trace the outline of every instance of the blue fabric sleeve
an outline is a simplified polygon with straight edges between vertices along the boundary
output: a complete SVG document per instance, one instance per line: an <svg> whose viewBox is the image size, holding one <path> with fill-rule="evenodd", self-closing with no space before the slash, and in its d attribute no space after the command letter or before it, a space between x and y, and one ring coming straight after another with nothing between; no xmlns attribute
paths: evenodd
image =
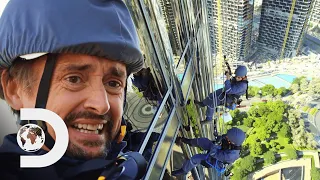
<svg viewBox="0 0 320 180"><path fill-rule="evenodd" d="M244 93L246 91L247 85L246 83L242 82L231 84L230 80L226 80L225 83L225 89L227 94L231 94L242 95L242 93Z"/></svg>
<svg viewBox="0 0 320 180"><path fill-rule="evenodd" d="M214 158L222 162L232 163L239 158L239 154L235 152L222 150L218 149L216 153L214 154L213 158Z"/></svg>

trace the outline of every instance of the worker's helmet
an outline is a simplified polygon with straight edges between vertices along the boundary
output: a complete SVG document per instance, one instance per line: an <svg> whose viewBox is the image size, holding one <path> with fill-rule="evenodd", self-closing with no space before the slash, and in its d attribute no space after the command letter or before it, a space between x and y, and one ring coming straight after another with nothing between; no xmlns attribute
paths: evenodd
<svg viewBox="0 0 320 180"><path fill-rule="evenodd" d="M7 68L11 66L13 61L18 57L28 60L50 53L67 53L82 54L101 57L122 62L127 66L128 73L139 71L142 67L143 63L143 57L140 49L138 36L133 21L127 8L123 1L119 0L110 0L106 1L100 0L87 0L83 1L75 0L27 0L10 0L4 10L0 20L0 67Z"/></svg>
<svg viewBox="0 0 320 180"><path fill-rule="evenodd" d="M235 71L235 75L241 77L248 75L247 74L247 68L245 66L241 65L240 67L239 65Z"/></svg>
<svg viewBox="0 0 320 180"><path fill-rule="evenodd" d="M126 64L128 75L132 73L137 72L143 67L143 56L140 49L139 40L131 15L123 1L119 0L16 0L10 0L2 13L0 20L0 68L10 68L16 59L31 60L44 55L48 56L46 63L44 74L42 76L38 92L35 108L46 108L47 99L50 86L50 80L55 63L57 58L56 54L80 54L100 57L120 62ZM46 144L49 148L53 147L53 139L46 136ZM43 127L46 133L46 125L40 121L32 121L28 123L38 124ZM21 126L25 123L18 122Z"/></svg>
<svg viewBox="0 0 320 180"><path fill-rule="evenodd" d="M232 128L227 131L227 137L229 141L238 146L241 146L244 141L246 136L245 137L245 133L240 129L235 127Z"/></svg>

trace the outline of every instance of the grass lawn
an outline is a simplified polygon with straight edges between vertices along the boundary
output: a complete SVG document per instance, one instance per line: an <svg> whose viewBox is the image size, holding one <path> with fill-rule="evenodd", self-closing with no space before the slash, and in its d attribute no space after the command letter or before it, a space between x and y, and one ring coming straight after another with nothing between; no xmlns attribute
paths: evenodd
<svg viewBox="0 0 320 180"><path fill-rule="evenodd" d="M244 125L239 125L241 126L235 126L245 132L247 132L250 128Z"/></svg>
<svg viewBox="0 0 320 180"><path fill-rule="evenodd" d="M292 148L293 147L292 144L288 144L286 140L285 141L286 138L279 136L278 137L275 141L279 143L281 147L282 145L284 148L279 150L278 153L284 152L282 151L286 148Z"/></svg>

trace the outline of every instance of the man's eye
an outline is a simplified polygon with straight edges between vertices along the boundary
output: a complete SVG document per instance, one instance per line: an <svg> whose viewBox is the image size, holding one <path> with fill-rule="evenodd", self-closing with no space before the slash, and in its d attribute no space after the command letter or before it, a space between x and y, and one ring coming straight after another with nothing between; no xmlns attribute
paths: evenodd
<svg viewBox="0 0 320 180"><path fill-rule="evenodd" d="M107 85L113 87L119 87L120 85L120 83L116 81L111 81L107 82Z"/></svg>
<svg viewBox="0 0 320 180"><path fill-rule="evenodd" d="M68 77L67 80L72 83L80 83L81 82L81 78L77 76L70 76L72 77Z"/></svg>

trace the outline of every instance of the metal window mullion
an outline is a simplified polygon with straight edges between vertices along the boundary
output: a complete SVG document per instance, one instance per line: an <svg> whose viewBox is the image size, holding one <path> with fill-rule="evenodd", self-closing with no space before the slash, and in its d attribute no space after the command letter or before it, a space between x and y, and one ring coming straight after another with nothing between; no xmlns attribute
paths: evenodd
<svg viewBox="0 0 320 180"><path fill-rule="evenodd" d="M166 68L164 68L162 63L161 62L160 57L161 57L157 46L154 44L156 44L155 41L156 43L154 36L154 34L152 30L151 26L149 22L150 22L150 20L147 15L148 13L146 11L145 5L143 1L144 0L139 0L139 3L141 7L142 13L143 11L143 16L147 25L147 27L152 43L153 47L155 51L156 56L159 64L160 64L161 71L164 72L162 71ZM171 86L170 82L167 76L163 73L162 73L166 82L168 87Z"/></svg>
<svg viewBox="0 0 320 180"><path fill-rule="evenodd" d="M193 81L195 76L195 71L193 71L193 73L190 84L188 88L188 90L186 96L185 101L186 103L186 99L187 100L189 95L192 88Z"/></svg>
<svg viewBox="0 0 320 180"><path fill-rule="evenodd" d="M163 142L165 137L166 137L168 129L172 120L172 118L175 113L175 105L172 109L168 119L166 122L166 124L162 132L159 140L158 141L155 152L153 154L151 161L148 166L149 167L147 171L145 177L144 175L144 179L148 179L151 174L152 171L154 167L154 165L157 159L159 152L161 148L162 147L160 147Z"/></svg>
<svg viewBox="0 0 320 180"><path fill-rule="evenodd" d="M188 48L189 48L189 47L191 40L192 39L189 39L187 44L184 50L182 55L181 56L176 66L177 69L180 64L182 59L184 58Z"/></svg>
<svg viewBox="0 0 320 180"><path fill-rule="evenodd" d="M163 109L163 108L167 102L169 96L171 91L172 91L172 87L171 85L168 91L167 91L165 96L162 101L161 105L159 107L153 120L148 129L147 133L141 146L139 150L139 153L142 154L151 135L156 124L159 119L159 117Z"/></svg>
<svg viewBox="0 0 320 180"><path fill-rule="evenodd" d="M172 152L171 154L172 150L172 149L175 143L175 139L176 139L178 133L179 133L178 129L180 128L180 123L181 125L180 120L176 129L176 131L174 135L173 140L169 148L168 154L165 160L163 167L167 167L166 166L167 164L170 156L172 155L173 156ZM161 171L160 179L162 179L165 171L164 169L166 168L163 168L162 173ZM172 166L173 168L173 165Z"/></svg>
<svg viewBox="0 0 320 180"><path fill-rule="evenodd" d="M190 67L192 62L192 57L194 56L192 56L190 57L188 62L189 62L185 71L184 72L183 78L182 79L182 83L180 84L183 84L185 80L185 76Z"/></svg>

